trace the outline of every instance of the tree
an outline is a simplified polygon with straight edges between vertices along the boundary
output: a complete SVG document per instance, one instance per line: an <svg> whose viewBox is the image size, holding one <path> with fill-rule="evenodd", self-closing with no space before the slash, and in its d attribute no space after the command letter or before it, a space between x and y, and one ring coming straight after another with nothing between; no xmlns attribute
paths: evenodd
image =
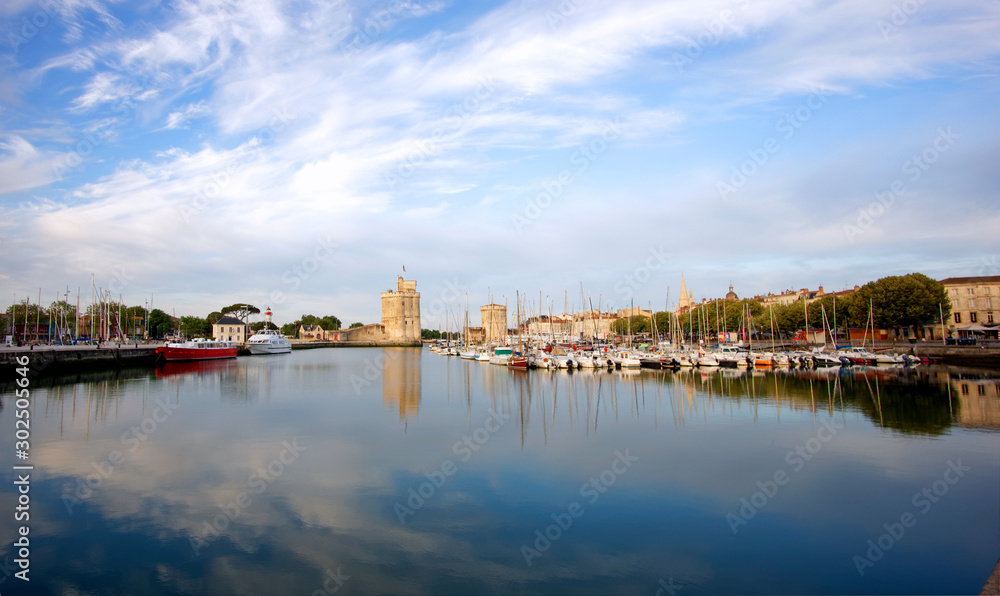
<svg viewBox="0 0 1000 596"><path fill-rule="evenodd" d="M851 315L851 324L860 327L868 320L869 310L873 314L874 326L881 329L900 328L912 329L939 321L942 309L945 315L950 314L950 304L945 289L936 281L920 273L913 273L903 276L888 276L862 286L854 295L855 307Z"/></svg>
<svg viewBox="0 0 1000 596"><path fill-rule="evenodd" d="M217 321L223 317L223 313L218 311L214 311L208 315L206 319L209 323L214 325Z"/></svg>
<svg viewBox="0 0 1000 596"><path fill-rule="evenodd" d="M628 334L630 329L632 334L641 334L650 333L652 328L650 318L642 315L635 315L630 317L624 317L617 320L612 324L612 330L616 333L622 335Z"/></svg>
<svg viewBox="0 0 1000 596"><path fill-rule="evenodd" d="M184 336L189 338L198 337L210 337L212 333L212 326L207 320L199 317L189 316L183 316L180 320L180 328L181 332Z"/></svg>
<svg viewBox="0 0 1000 596"><path fill-rule="evenodd" d="M278 328L275 324L264 321L260 321L250 324L250 330L255 332L265 328L268 329L277 330Z"/></svg>
<svg viewBox="0 0 1000 596"><path fill-rule="evenodd" d="M153 309L149 314L147 325L147 333L149 337L156 339L162 338L165 335L173 331L174 325L173 321L170 316L160 309Z"/></svg>
<svg viewBox="0 0 1000 596"><path fill-rule="evenodd" d="M356 323L352 323L349 328L356 328L365 326L362 324L364 323L359 322L354 322Z"/></svg>
<svg viewBox="0 0 1000 596"><path fill-rule="evenodd" d="M224 315L231 315L241 320L242 322L247 323L249 315L254 314L258 314L262 311L258 308L250 304L238 303L223 308L220 312Z"/></svg>
<svg viewBox="0 0 1000 596"><path fill-rule="evenodd" d="M298 324L294 323L289 323L281 326L281 333L286 336L293 337L297 338L298 330Z"/></svg>
<svg viewBox="0 0 1000 596"><path fill-rule="evenodd" d="M318 325L325 330L339 330L341 327L341 322L337 317L330 315L319 317L309 314L310 315L303 314L299 320L295 321L296 328L300 325Z"/></svg>

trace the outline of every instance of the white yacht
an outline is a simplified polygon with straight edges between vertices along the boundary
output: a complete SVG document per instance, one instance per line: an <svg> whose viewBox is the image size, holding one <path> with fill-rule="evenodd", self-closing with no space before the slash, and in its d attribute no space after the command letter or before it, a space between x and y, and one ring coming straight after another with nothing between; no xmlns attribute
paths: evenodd
<svg viewBox="0 0 1000 596"><path fill-rule="evenodd" d="M291 353L291 346L287 339L277 329L267 329L271 324L272 311L268 307L265 312L265 328L260 330L247 340L247 346L252 355Z"/></svg>
<svg viewBox="0 0 1000 596"><path fill-rule="evenodd" d="M271 329L262 329L249 338L247 342L247 346L251 354L257 355L287 353L291 353L291 346L287 339L279 331Z"/></svg>
<svg viewBox="0 0 1000 596"><path fill-rule="evenodd" d="M493 354L490 358L489 362L492 364L501 365L506 365L508 360L513 354L513 348L506 346L499 346L494 348Z"/></svg>

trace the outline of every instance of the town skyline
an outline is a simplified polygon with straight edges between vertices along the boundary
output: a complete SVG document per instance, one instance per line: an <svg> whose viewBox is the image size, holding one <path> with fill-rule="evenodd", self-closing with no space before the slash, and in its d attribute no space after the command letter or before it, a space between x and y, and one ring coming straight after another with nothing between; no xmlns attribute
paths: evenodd
<svg viewBox="0 0 1000 596"><path fill-rule="evenodd" d="M136 306L152 298L178 315L202 315L237 301L270 308L283 323L305 314L334 314L346 323L378 321L378 294L394 286L397 274L417 281L424 303L486 304L491 294L513 306L515 292L584 310L580 284L594 304L661 308L677 301L682 274L697 301L724 296L731 282L741 297L804 287L840 290L888 276L919 272L936 279L1000 273L995 240L1000 188L995 171L1000 14L994 5L965 0L947 3L746 1L585 3L449 2L222 3L194 0L180 4L128 5L97 0L70 3L17 0L0 9L0 304L68 293L86 305L91 281ZM444 325L443 315L427 311L426 326Z"/></svg>

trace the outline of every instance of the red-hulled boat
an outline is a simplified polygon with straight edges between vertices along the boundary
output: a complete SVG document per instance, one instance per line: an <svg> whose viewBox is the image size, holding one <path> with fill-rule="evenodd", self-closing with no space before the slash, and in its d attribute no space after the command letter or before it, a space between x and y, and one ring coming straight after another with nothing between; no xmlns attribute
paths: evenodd
<svg viewBox="0 0 1000 596"><path fill-rule="evenodd" d="M196 339L181 343L168 343L156 350L158 357L168 362L208 360L231 358L235 358L237 354L237 347L234 342L203 339Z"/></svg>

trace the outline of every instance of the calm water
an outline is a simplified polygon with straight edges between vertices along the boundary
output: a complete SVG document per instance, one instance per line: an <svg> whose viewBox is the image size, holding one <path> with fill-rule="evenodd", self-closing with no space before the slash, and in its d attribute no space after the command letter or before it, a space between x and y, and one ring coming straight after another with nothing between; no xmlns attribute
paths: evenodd
<svg viewBox="0 0 1000 596"><path fill-rule="evenodd" d="M133 372L33 384L30 585L0 572L0 593L77 594L474 594L927 593L979 593L1000 552L1000 394L990 372L921 367L909 372L777 374L718 372L521 372L414 349L327 349ZM14 559L15 505L12 387L2 387L0 470L0 563Z"/></svg>

